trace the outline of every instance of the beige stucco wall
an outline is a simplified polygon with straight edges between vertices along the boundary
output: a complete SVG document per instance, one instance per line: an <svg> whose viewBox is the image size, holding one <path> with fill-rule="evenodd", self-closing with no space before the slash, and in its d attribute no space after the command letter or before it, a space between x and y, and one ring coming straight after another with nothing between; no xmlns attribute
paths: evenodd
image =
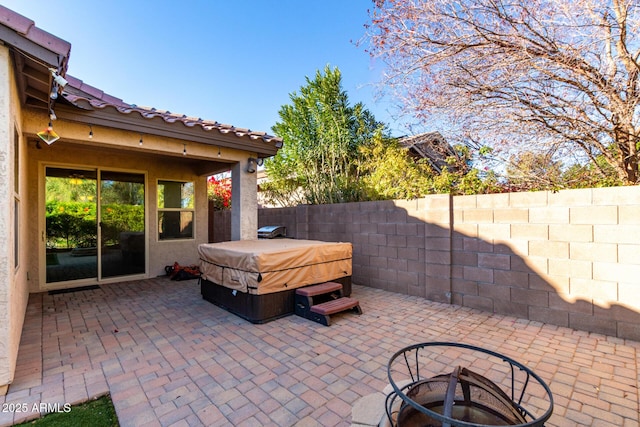
<svg viewBox="0 0 640 427"><path fill-rule="evenodd" d="M47 126L50 117L46 111L26 107L22 108L8 49L0 44L0 299L0 394L4 393L13 379L29 293L42 292L59 287L82 286L99 280L91 279L80 282L46 286L46 260L43 236L45 232L45 185L44 172L46 166L89 168L142 173L146 179L146 273L135 276L113 278L100 281L104 286L116 281L154 277L165 274L165 266L178 262L184 265L198 264L197 246L208 241L208 208L206 175L232 169L237 171L234 194L242 198L236 205L240 214L233 225L239 238L255 237L256 224L255 174L246 173L247 159L255 153L228 147L230 141L221 136L224 147L216 146L215 133L204 144L201 136L180 132L180 122L172 127L160 119L125 118L117 113L102 119L103 126L93 126L93 138L89 138L89 125L81 123L90 113L82 117L73 115L87 113L59 104L53 108L57 111L74 110L65 118L52 122L61 139L50 146L38 140L36 134ZM157 180L191 181L195 183L195 219L193 239L158 241ZM19 135L19 165L15 166L14 131ZM19 170L19 191L14 190L14 170ZM110 123L127 130L119 130L104 126ZM14 244L17 240L19 253L14 255ZM144 136L144 145L137 143ZM19 217L15 222L17 210Z"/></svg>
<svg viewBox="0 0 640 427"><path fill-rule="evenodd" d="M26 191L26 170L19 170L19 187L16 193L14 172L16 156L14 134L16 130L20 136L21 113L16 87L14 81L13 69L7 49L0 45L0 180L3 184L0 188L0 395L6 392L6 385L13 380L24 317L29 294L25 267L28 251L27 245L19 245L17 254L14 249L15 238L22 238L26 235L28 227L24 198ZM18 142L18 161L20 165L26 163L25 142L21 135ZM15 225L16 215L19 215L17 235ZM14 207L17 199L19 208L17 213Z"/></svg>
<svg viewBox="0 0 640 427"><path fill-rule="evenodd" d="M9 292L12 280L9 269L9 253L0 250L0 387L9 383L11 379L9 372L9 322ZM11 169L11 126L12 119L10 98L0 95L0 181L7 183L11 182L9 173ZM0 248L9 248L11 228L9 220L9 207L12 203L9 191L12 187L8 185L1 185L0 190ZM7 49L0 46L0 94L7 94L10 90L9 60Z"/></svg>
<svg viewBox="0 0 640 427"><path fill-rule="evenodd" d="M29 157L29 179L30 185L28 197L30 206L39 207L29 210L29 222L38 225L30 230L28 245L37 256L31 257L28 267L31 280L30 292L46 290L44 273L43 250L40 238L44 230L44 166L77 166L144 173L146 177L146 197L148 268L148 274L138 277L154 277L165 274L164 267L175 262L182 264L197 264L197 245L208 240L206 176L198 176L192 170L180 157L173 158L148 157L141 154L121 152L111 149L102 149L94 146L57 142L50 146L42 144L40 149L36 148L35 142L31 142L28 147ZM195 221L195 239L166 241L159 241L157 237L157 180L195 181L196 216ZM114 132L113 137L118 138L119 134Z"/></svg>

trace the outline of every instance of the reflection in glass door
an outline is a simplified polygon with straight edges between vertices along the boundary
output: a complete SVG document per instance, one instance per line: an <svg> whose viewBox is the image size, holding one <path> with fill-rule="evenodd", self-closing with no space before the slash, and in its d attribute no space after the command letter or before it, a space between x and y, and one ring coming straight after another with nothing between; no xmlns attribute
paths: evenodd
<svg viewBox="0 0 640 427"><path fill-rule="evenodd" d="M145 239L144 174L102 171L98 180L98 171L72 168L57 168L47 167L45 175L46 187L46 222L44 235L46 248L46 282L50 283L92 279L109 278L126 275L145 273Z"/></svg>
<svg viewBox="0 0 640 427"><path fill-rule="evenodd" d="M101 272L102 278L145 273L145 236L144 175L131 173L102 171L101 175L100 198Z"/></svg>
<svg viewBox="0 0 640 427"><path fill-rule="evenodd" d="M45 242L46 250L46 283L93 278L97 278L97 206L96 202L97 186L97 175L95 170L68 169L62 168L46 168L46 208Z"/></svg>

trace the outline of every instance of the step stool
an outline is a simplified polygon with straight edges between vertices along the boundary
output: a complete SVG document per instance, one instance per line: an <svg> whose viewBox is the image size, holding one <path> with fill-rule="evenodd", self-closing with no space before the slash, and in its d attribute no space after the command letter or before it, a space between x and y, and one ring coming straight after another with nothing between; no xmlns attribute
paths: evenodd
<svg viewBox="0 0 640 427"><path fill-rule="evenodd" d="M343 296L342 284L334 282L328 282L296 289L295 300L295 314L300 316L328 326L330 325L330 315L343 311L352 310L358 314L362 313L358 300Z"/></svg>

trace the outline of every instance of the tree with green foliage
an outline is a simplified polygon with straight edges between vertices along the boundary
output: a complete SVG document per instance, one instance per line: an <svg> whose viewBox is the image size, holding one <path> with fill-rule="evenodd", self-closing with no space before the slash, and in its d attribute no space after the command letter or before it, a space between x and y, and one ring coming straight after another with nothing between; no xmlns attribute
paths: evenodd
<svg viewBox="0 0 640 427"><path fill-rule="evenodd" d="M502 192L502 188L499 182L498 176L491 169L485 169L481 170L476 167L471 167L473 154L467 145L457 144L452 147L456 154L455 156L449 156L445 159L450 168L444 168L440 174L434 176L430 187L425 193L431 194L448 193L455 195L488 194L493 193Z"/></svg>
<svg viewBox="0 0 640 427"><path fill-rule="evenodd" d="M56 177L46 177L46 228L47 246L53 248L96 247L98 243L97 222L97 179ZM144 231L144 184L111 180L102 180L100 206L101 240L103 245L115 245L119 243L120 234L123 230L132 231Z"/></svg>
<svg viewBox="0 0 640 427"><path fill-rule="evenodd" d="M607 187L625 185L620 179L615 170L602 156L598 156L593 163L589 163L585 165L575 164L567 168L563 173L563 183L566 188L584 188Z"/></svg>
<svg viewBox="0 0 640 427"><path fill-rule="evenodd" d="M370 144L361 147L361 153L363 157L361 164L362 183L367 190L368 199L373 200L396 199L408 199L417 198L425 194L431 186L433 177L433 171L425 159L414 161L399 144L397 139L385 139L380 135L376 135Z"/></svg>
<svg viewBox="0 0 640 427"><path fill-rule="evenodd" d="M48 201L46 204L46 215L47 247L62 247L66 248L79 247L87 247L96 246L97 237L96 212L96 204L84 202L66 202Z"/></svg>
<svg viewBox="0 0 640 427"><path fill-rule="evenodd" d="M367 190L363 187L360 148L370 145L374 137L384 132L384 126L360 103L351 106L346 92L342 88L340 69L327 66L323 72L317 71L314 79L306 77L306 84L297 92L290 94L291 104L285 105L279 111L280 121L271 129L283 139L283 146L275 157L265 160L265 168L270 180L262 187L269 199L278 201L282 204L297 204L302 203L321 204L358 201L367 199Z"/></svg>
<svg viewBox="0 0 640 427"><path fill-rule="evenodd" d="M414 160L396 139L388 135L383 124L376 121L372 114L360 103L350 106L346 92L342 90L340 70L326 67L323 72L317 71L314 79L307 78L305 86L290 95L291 104L283 106L279 112L281 120L272 128L283 140L283 146L275 157L265 160L265 167L269 180L260 186L269 202L281 206L293 206L299 204L322 204L374 200L411 199L434 193L473 194L501 191L495 174L482 172L469 167L471 153L467 146L454 146L455 154L445 159L450 167L438 175L425 159Z"/></svg>

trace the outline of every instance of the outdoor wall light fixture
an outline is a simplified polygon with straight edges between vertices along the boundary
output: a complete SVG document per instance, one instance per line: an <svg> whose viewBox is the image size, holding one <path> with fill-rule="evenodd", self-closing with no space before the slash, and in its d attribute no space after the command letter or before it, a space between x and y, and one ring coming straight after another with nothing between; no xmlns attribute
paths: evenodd
<svg viewBox="0 0 640 427"><path fill-rule="evenodd" d="M139 145L142 146L143 144L143 135L144 134L140 133Z"/></svg>
<svg viewBox="0 0 640 427"><path fill-rule="evenodd" d="M217 156L218 158L221 157L221 149L219 145L218 150Z"/></svg>
<svg viewBox="0 0 640 427"><path fill-rule="evenodd" d="M263 164L263 160L264 159L260 158L249 157L247 165L247 169L246 169L248 173L255 173L256 171L256 166L262 166Z"/></svg>
<svg viewBox="0 0 640 427"><path fill-rule="evenodd" d="M251 174L255 173L256 171L256 167L257 161L255 158L251 157L249 157L247 162L247 167L246 171Z"/></svg>
<svg viewBox="0 0 640 427"><path fill-rule="evenodd" d="M183 155L185 156L187 155L186 144L183 144Z"/></svg>
<svg viewBox="0 0 640 427"><path fill-rule="evenodd" d="M94 138L93 137L92 125L89 125L90 129L88 137L90 139Z"/></svg>

